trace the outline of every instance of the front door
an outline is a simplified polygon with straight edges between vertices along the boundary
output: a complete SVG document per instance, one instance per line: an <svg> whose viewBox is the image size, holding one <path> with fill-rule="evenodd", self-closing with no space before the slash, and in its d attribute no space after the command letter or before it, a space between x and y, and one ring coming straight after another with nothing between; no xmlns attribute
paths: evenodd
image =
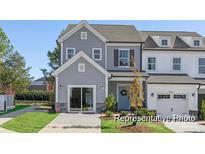
<svg viewBox="0 0 205 154"><path fill-rule="evenodd" d="M129 89L129 85L120 85L116 88L118 88L118 110L130 110L130 104L128 95Z"/></svg>
<svg viewBox="0 0 205 154"><path fill-rule="evenodd" d="M68 95L70 96L69 99L68 104L69 106L68 111L81 112L94 112L95 106L94 87L70 87L69 90Z"/></svg>

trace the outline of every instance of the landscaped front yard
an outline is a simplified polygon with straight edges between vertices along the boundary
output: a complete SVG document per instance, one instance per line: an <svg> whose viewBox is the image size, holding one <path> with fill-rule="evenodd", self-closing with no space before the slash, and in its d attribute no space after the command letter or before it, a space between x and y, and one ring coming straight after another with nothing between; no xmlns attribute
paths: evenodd
<svg viewBox="0 0 205 154"><path fill-rule="evenodd" d="M27 112L7 122L0 126L6 129L22 133L36 133L40 131L43 128L50 122L58 116L58 113L54 113L40 112Z"/></svg>
<svg viewBox="0 0 205 154"><path fill-rule="evenodd" d="M123 123L118 121L114 121L114 119L110 118L101 118L101 129L102 133L173 133L173 131L164 126L162 123L144 122L139 122L136 127L130 126L130 123Z"/></svg>
<svg viewBox="0 0 205 154"><path fill-rule="evenodd" d="M19 110L23 109L27 107L30 107L30 105L15 105L15 108L12 109L7 111L8 112L0 112L0 116L5 114L13 112Z"/></svg>

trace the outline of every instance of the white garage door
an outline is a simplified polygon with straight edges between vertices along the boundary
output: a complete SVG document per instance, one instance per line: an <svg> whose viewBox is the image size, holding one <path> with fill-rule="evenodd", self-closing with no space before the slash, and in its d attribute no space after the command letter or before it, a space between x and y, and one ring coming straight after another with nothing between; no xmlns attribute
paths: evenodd
<svg viewBox="0 0 205 154"><path fill-rule="evenodd" d="M185 94L158 94L157 97L158 100L157 105L157 113L158 115L167 116L172 116L173 114L182 115L187 115L188 113L188 104L187 95Z"/></svg>

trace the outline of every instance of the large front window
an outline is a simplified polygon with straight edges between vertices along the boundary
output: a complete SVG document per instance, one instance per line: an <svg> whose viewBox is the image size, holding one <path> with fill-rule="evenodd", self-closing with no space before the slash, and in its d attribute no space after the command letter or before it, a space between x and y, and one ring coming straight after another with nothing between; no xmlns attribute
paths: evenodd
<svg viewBox="0 0 205 154"><path fill-rule="evenodd" d="M205 74L205 58L199 58L199 74Z"/></svg>
<svg viewBox="0 0 205 154"><path fill-rule="evenodd" d="M180 71L181 69L181 58L173 58L173 70L176 71Z"/></svg>
<svg viewBox="0 0 205 154"><path fill-rule="evenodd" d="M120 49L119 52L119 66L129 66L130 64L130 58L129 53L130 55L129 51L131 50L125 49Z"/></svg>
<svg viewBox="0 0 205 154"><path fill-rule="evenodd" d="M156 70L156 58L154 57L149 57L148 60L148 70Z"/></svg>

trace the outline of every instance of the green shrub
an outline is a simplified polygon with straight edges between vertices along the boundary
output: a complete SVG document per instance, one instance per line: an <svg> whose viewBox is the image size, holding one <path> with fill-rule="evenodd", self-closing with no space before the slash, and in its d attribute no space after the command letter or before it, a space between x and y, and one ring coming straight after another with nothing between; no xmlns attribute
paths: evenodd
<svg viewBox="0 0 205 154"><path fill-rule="evenodd" d="M147 108L139 108L135 111L135 115L140 116L154 116L155 114L156 113L152 111L148 111Z"/></svg>
<svg viewBox="0 0 205 154"><path fill-rule="evenodd" d="M200 111L201 115L201 119L204 120L205 120L205 100L202 100L201 109Z"/></svg>
<svg viewBox="0 0 205 154"><path fill-rule="evenodd" d="M110 111L114 112L115 111L116 99L115 98L112 94L110 95L105 99L105 103L106 111Z"/></svg>
<svg viewBox="0 0 205 154"><path fill-rule="evenodd" d="M15 97L16 100L20 100L35 101L49 101L49 98L51 94L50 93L50 92L39 90L32 90L25 92L21 93L17 93Z"/></svg>
<svg viewBox="0 0 205 154"><path fill-rule="evenodd" d="M111 117L113 114L113 112L111 111L106 111L105 114L107 117Z"/></svg>
<svg viewBox="0 0 205 154"><path fill-rule="evenodd" d="M122 116L127 116L128 114L128 112L126 111L121 111L120 114Z"/></svg>

